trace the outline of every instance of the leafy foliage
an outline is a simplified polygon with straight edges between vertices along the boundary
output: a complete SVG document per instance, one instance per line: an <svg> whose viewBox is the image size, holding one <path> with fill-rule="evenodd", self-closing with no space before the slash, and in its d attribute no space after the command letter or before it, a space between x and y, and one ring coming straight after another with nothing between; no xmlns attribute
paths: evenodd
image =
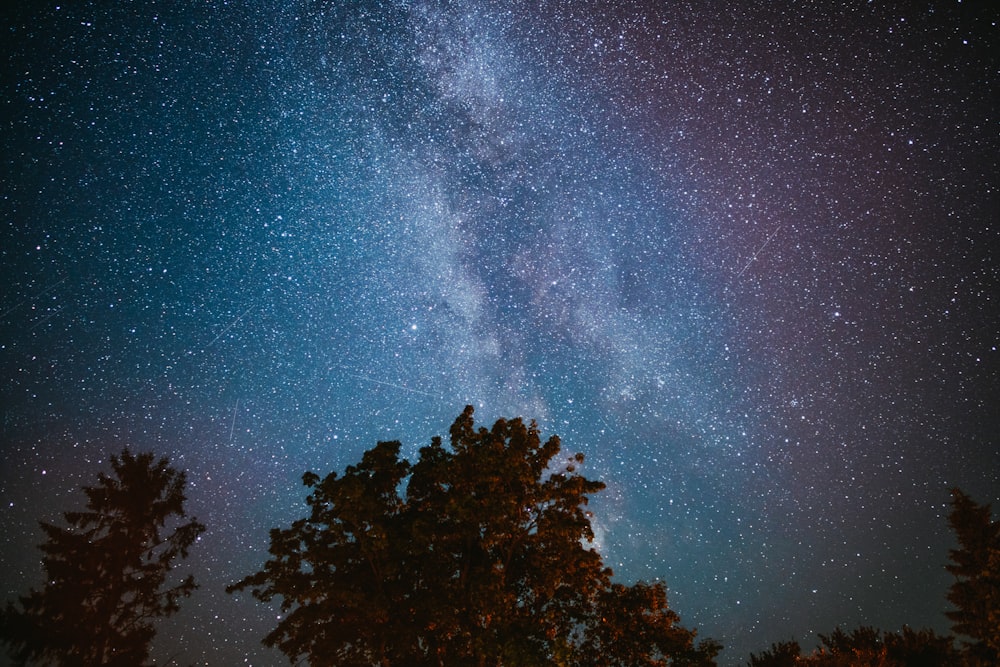
<svg viewBox="0 0 1000 667"><path fill-rule="evenodd" d="M438 437L421 450L415 465L399 458L399 442L382 442L364 454L360 464L348 467L343 476L306 473L302 481L312 490L308 498L309 516L271 534L270 557L262 569L228 588L232 591L249 588L261 602L278 597L285 615L263 643L279 648L294 662L305 656L312 665L440 665L457 666L713 664L718 645L710 641L694 646L695 633L678 625L678 616L668 608L663 584L614 585L599 553L588 545L594 537L586 507L589 496L605 486L576 473L582 454L559 463L560 441L554 436L542 442L535 424L526 425L519 419L497 421L491 429L475 428L471 405L451 425L449 448Z"/></svg>
<svg viewBox="0 0 1000 667"><path fill-rule="evenodd" d="M64 513L69 529L41 522L46 540L41 546L46 577L45 587L20 598L19 605L9 604L0 614L0 641L7 645L17 664L47 664L63 666L103 665L127 667L148 664L150 644L155 634L154 620L177 612L180 600L197 588L191 576L169 587L166 580L177 558L187 558L189 548L206 527L193 519L177 526L175 522L185 518L184 501L185 474L169 466L166 459L155 460L149 453L134 456L127 450L111 459L113 475L100 474L97 485L82 487L87 498L86 511Z"/></svg>
<svg viewBox="0 0 1000 667"><path fill-rule="evenodd" d="M759 655L751 653L748 667L794 667L797 665L802 664L801 651L800 645L795 640L785 642L781 642L772 644L771 648L764 651Z"/></svg>
<svg viewBox="0 0 1000 667"><path fill-rule="evenodd" d="M590 667L654 667L658 665L714 665L714 659L722 647L712 640L703 641L697 648L692 645L692 633L679 625L679 616L667 606L666 587L661 581L651 585L640 582L630 587L615 583L599 593L596 612L590 619L591 623L582 646L580 665Z"/></svg>
<svg viewBox="0 0 1000 667"><path fill-rule="evenodd" d="M863 626L849 632L837 628L829 635L819 634L820 645L811 655L801 656L798 642L793 641L774 644L771 649L759 655L751 654L749 667L948 667L960 664L960 656L954 647L952 638L939 635L930 630L915 631L907 627L898 633L884 633L871 627Z"/></svg>

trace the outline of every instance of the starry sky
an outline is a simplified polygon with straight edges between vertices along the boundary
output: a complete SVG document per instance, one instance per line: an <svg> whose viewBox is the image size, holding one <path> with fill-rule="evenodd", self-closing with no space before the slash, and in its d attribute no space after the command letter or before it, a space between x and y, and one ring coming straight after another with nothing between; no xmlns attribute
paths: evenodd
<svg viewBox="0 0 1000 667"><path fill-rule="evenodd" d="M374 2L187 2L31 2L4 11L0 108L0 559L5 599L41 584L36 521L82 505L81 492L123 447L165 455L189 476L189 510L209 527L186 564L203 586L161 630L158 655L201 664L285 665L284 657L258 645L278 611L222 589L262 565L271 529L305 515L302 472L341 470L379 440L401 440L409 458L471 403L480 423L521 415L587 458L584 473L609 485L592 503L599 548L622 581L663 578L684 624L726 644L719 664L735 666L774 641L796 638L807 648L838 624L945 628L948 490L957 484L979 501L1000 504L1000 322L998 266L998 12L951 1L916 3L904 10L882 2L500 2L422 0Z"/></svg>

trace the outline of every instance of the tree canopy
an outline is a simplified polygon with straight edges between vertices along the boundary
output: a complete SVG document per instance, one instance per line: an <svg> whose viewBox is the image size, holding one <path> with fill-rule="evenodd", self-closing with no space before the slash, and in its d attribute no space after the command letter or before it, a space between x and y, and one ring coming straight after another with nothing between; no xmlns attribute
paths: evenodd
<svg viewBox="0 0 1000 667"><path fill-rule="evenodd" d="M262 602L278 597L285 614L263 643L280 648L293 663L305 656L311 665L433 665L490 667L532 665L712 665L720 645L710 640L695 644L695 631L680 627L678 615L668 608L663 583L627 585L615 583L597 550L586 504L605 485L578 474L582 454L559 460L559 437L542 440L535 423L500 419L489 429L475 427L471 405L450 426L450 447L437 438L420 450L416 464L400 458L400 442L381 442L364 454L360 463L347 467L343 475L306 473L308 516L270 532L270 557L261 570L230 586L229 591L248 589Z"/></svg>
<svg viewBox="0 0 1000 667"><path fill-rule="evenodd" d="M17 664L45 664L63 667L94 665L133 667L149 664L150 645L155 634L154 622L179 610L179 601L197 588L192 576L171 585L166 581L178 558L183 559L205 527L193 518L185 522L185 474L148 453L133 455L126 449L120 456L111 456L112 476L100 472L97 485L82 487L87 499L85 511L64 513L68 528L40 522L46 538L41 546L46 583L41 590L33 590L0 612L0 638Z"/></svg>
<svg viewBox="0 0 1000 667"><path fill-rule="evenodd" d="M820 646L808 656L801 656L799 642L792 641L776 643L768 650L750 656L749 667L950 667L962 664L960 653L955 649L952 637L940 635L931 630L916 631L906 626L898 633L884 632L866 625L848 632L838 628L828 635L818 634Z"/></svg>

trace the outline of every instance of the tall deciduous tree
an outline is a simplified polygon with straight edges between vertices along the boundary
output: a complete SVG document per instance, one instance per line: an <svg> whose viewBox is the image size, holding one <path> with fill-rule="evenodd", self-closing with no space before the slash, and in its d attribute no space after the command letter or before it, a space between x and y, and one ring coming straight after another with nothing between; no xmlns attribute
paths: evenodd
<svg viewBox="0 0 1000 667"><path fill-rule="evenodd" d="M559 461L560 441L554 436L542 442L535 424L526 425L519 419L497 421L491 429L475 428L470 405L450 428L450 448L436 437L413 464L399 458L399 442L383 442L365 453L360 464L348 467L343 476L307 474L309 516L271 534L270 555L262 570L229 587L231 591L249 588L263 602L279 596L285 615L263 643L280 648L293 662L305 656L312 665L502 666L592 664L599 650L617 665L711 664L720 647L710 640L695 646L695 633L680 626L676 614L667 608L664 585L614 585L599 553L589 545L594 537L586 507L589 496L605 486L576 473L583 455Z"/></svg>
<svg viewBox="0 0 1000 667"><path fill-rule="evenodd" d="M1000 664L1000 522L992 521L990 505L979 505L959 489L953 489L952 494L952 507L948 520L958 540L959 548L949 551L950 562L946 569L956 577L946 597L957 608L947 612L954 632L973 639L966 647L970 663L989 665Z"/></svg>
<svg viewBox="0 0 1000 667"><path fill-rule="evenodd" d="M64 513L68 528L40 522L47 540L41 545L46 585L20 598L19 605L9 603L0 614L0 638L18 665L39 664L73 667L97 665L132 667L148 664L150 645L155 634L154 621L178 611L180 601L197 587L191 576L169 586L167 579L178 558L187 558L189 548L206 528L194 519L185 522L185 474L147 453L136 456L127 451L111 458L112 475L100 473L97 485L82 487L87 498L86 511Z"/></svg>

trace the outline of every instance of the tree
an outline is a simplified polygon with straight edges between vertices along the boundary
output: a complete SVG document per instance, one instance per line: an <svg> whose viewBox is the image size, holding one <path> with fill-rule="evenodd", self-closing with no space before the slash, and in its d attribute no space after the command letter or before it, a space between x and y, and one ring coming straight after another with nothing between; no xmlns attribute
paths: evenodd
<svg viewBox="0 0 1000 667"><path fill-rule="evenodd" d="M695 632L681 627L676 614L667 608L663 584L627 586L611 583L611 572L591 544L594 537L586 507L589 496L605 486L576 473L582 454L559 462L560 441L556 435L543 442L534 422L527 426L519 419L497 421L490 430L474 427L472 406L467 407L450 428L450 448L437 438L421 450L415 465L399 458L399 442L381 442L365 453L359 465L347 467L343 476L304 474L310 515L270 534L270 555L262 569L229 587L230 592L249 588L261 602L279 597L284 616L263 643L280 648L293 663L304 656L312 665L381 666L465 666L590 665L597 649L622 658L602 664L650 665L712 664L719 646L712 641L694 645Z"/></svg>
<svg viewBox="0 0 1000 667"><path fill-rule="evenodd" d="M948 667L961 664L959 655L954 646L952 637L939 635L930 629L915 631L906 626L899 633L885 633L871 627L863 626L849 632L837 628L829 635L819 634L820 646L808 656L801 656L799 644L794 641L773 644L771 649L758 656L751 653L749 667Z"/></svg>
<svg viewBox="0 0 1000 667"><path fill-rule="evenodd" d="M830 635L817 634L821 645L811 658L811 664L824 667L896 667L897 663L889 661L886 648L881 631L869 626L862 626L848 633L837 627Z"/></svg>
<svg viewBox="0 0 1000 667"><path fill-rule="evenodd" d="M691 666L714 665L714 659L722 646L712 640L703 641L697 648L692 644L693 634L679 625L679 615L667 607L666 588L662 581L651 584L640 582L630 587L615 583L598 594L596 613L591 615L587 634L582 644L580 667L652 667L669 664Z"/></svg>
<svg viewBox="0 0 1000 667"><path fill-rule="evenodd" d="M764 651L759 655L751 653L748 667L795 667L806 663L801 656L801 648L797 641L791 640L772 644L771 648Z"/></svg>
<svg viewBox="0 0 1000 667"><path fill-rule="evenodd" d="M956 487L952 492L952 509L949 515L949 523L957 538L959 547L948 552L951 563L945 567L956 577L946 598L957 608L946 613L955 633L972 639L966 646L967 657L972 664L994 665L1000 663L1000 523L992 520L990 506L978 504Z"/></svg>
<svg viewBox="0 0 1000 667"><path fill-rule="evenodd" d="M900 633L886 633L884 639L888 654L900 664L909 667L934 667L960 664L960 656L955 647L954 638L949 635L940 635L930 629L914 630L905 626Z"/></svg>
<svg viewBox="0 0 1000 667"><path fill-rule="evenodd" d="M100 665L131 667L148 664L150 645L155 634L154 621L178 611L180 598L188 596L197 587L191 575L170 587L166 581L178 558L187 558L188 550L206 527L194 519L177 524L186 517L184 507L185 474L147 453L133 455L126 449L120 456L111 456L112 476L100 472L97 485L82 487L87 499L85 511L64 513L68 529L40 521L46 540L40 546L46 582L41 591L32 590L0 612L0 638L18 665L41 664L69 667Z"/></svg>

